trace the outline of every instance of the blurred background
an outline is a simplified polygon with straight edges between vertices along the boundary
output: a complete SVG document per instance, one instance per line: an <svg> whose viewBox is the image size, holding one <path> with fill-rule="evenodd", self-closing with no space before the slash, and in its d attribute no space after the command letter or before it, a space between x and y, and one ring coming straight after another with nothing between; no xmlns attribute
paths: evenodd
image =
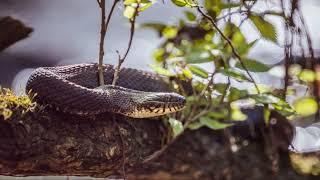
<svg viewBox="0 0 320 180"><path fill-rule="evenodd" d="M100 12L96 1L82 0L55 1L49 0L0 0L0 16L10 16L19 19L26 25L33 28L33 31L29 37L14 44L0 53L0 85L3 87L9 87L13 88L15 92L22 92L29 74L35 68L41 66L49 66L71 64L86 62L97 62L100 25ZM125 67L129 67L141 69L149 69L148 65L152 63L152 52L159 44L161 40L154 31L146 29L138 28L134 37L133 46L124 64ZM106 37L105 44L105 63L115 64L117 61L116 49L123 53L127 45L129 34L129 24L127 19L122 16L123 6L119 3L112 18ZM173 25L178 23L180 18L183 18L182 8L178 8L169 1L157 1L151 8L140 14L137 20L138 24L149 22L161 22L168 23ZM283 50L281 46L281 41L283 41L283 31L284 27L283 23L276 18L270 19L276 26L280 44L279 46L267 41L261 40L255 45L254 49L250 52L250 56L262 60L266 64L275 64L283 59ZM311 35L313 40L313 46L316 50L320 48L320 22L318 19L318 13L320 10L320 1L316 0L304 0L302 6L302 10ZM254 29L249 24L242 27L249 41L256 39L257 33L253 33ZM274 78L256 75L255 78L261 78L257 81L270 81L270 84L279 84L281 81ZM267 4L262 3L258 8L273 9L272 0L269 0ZM112 1L107 1L107 8L111 6Z"/></svg>
<svg viewBox="0 0 320 180"><path fill-rule="evenodd" d="M62 65L89 62L97 62L98 57L100 22L100 13L98 5L95 0L72 0L64 1L42 0L0 0L0 17L9 16L20 20L26 25L34 29L29 37L14 44L0 53L0 86L11 88L18 94L23 93L26 82L30 74L36 67ZM158 47L162 40L155 32L150 30L141 28L137 25L132 48L123 66L146 70L150 70L148 65L153 63L152 56L153 50ZM121 3L117 6L107 33L105 44L105 63L116 64L118 57L116 51L119 50L122 54L127 46L129 35L129 24L126 18L122 16L123 8ZM284 58L282 45L283 43L284 23L276 18L270 18L271 22L276 25L279 42L279 46L264 40L259 41L250 53L251 57L262 61L266 64L274 64L279 62ZM149 9L142 13L137 19L138 24L149 22L161 22L174 25L178 23L180 18L184 17L182 9L175 6L169 1L158 1ZM302 6L302 10L313 41L313 47L320 50L320 23L319 19L320 5L320 0L304 0ZM257 81L276 86L281 84L281 79L273 77L272 73L268 76L256 74L254 76ZM249 23L241 27L249 42L259 38ZM277 7L272 6L273 0L268 0L268 4L261 3L259 8L266 9L272 9ZM107 8L110 9L112 1L107 1ZM273 74L281 74L280 71L274 70ZM71 177L59 177L62 179L74 179ZM47 177L44 179L56 179L56 177ZM7 179L10 177L0 177L0 179ZM319 56L319 51L316 51L316 55ZM14 176L9 179L16 179ZM28 179L34 179L33 176Z"/></svg>

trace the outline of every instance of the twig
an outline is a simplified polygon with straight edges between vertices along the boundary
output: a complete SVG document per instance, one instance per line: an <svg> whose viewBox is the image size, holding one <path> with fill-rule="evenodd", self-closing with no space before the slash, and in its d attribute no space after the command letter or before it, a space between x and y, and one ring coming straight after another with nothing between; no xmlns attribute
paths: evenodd
<svg viewBox="0 0 320 180"><path fill-rule="evenodd" d="M139 2L136 8L135 7L135 12L132 18L133 19L130 19L131 28L130 29L130 35L128 44L127 48L123 57L122 57L119 55L117 67L115 69L114 76L113 80L112 85L116 85L116 83L119 77L120 68L123 63L125 60L131 48L134 34L135 30L135 24L136 16L138 15L138 11L140 3L139 5Z"/></svg>
<svg viewBox="0 0 320 180"><path fill-rule="evenodd" d="M101 10L101 23L100 36L99 53L98 71L99 83L100 86L104 85L104 73L103 75L104 69L103 65L104 47L104 41L106 33L105 18L105 0L97 0L98 3Z"/></svg>
<svg viewBox="0 0 320 180"><path fill-rule="evenodd" d="M111 19L111 17L114 11L116 4L121 0L114 0L113 4L108 15L107 20L105 24L105 26L106 32L108 29L109 23Z"/></svg>
<svg viewBox="0 0 320 180"><path fill-rule="evenodd" d="M239 61L242 67L246 72L250 78L252 82L257 90L258 93L260 93L260 91L254 79L247 68L243 62L242 58L240 56L237 52L232 43L230 39L225 36L222 31L218 28L213 19L213 18L208 15L202 11L200 6L197 6L197 11L205 18L210 21L213 26L217 31L223 39L225 39L231 48L233 54Z"/></svg>
<svg viewBox="0 0 320 180"><path fill-rule="evenodd" d="M163 154L163 152L167 150L167 149L175 140L176 139L177 139L177 137L170 142L162 147L161 149L155 152L149 156L145 159L144 159L142 163L144 163L144 164L152 161L159 157L159 156Z"/></svg>
<svg viewBox="0 0 320 180"><path fill-rule="evenodd" d="M99 55L98 73L99 75L99 86L104 85L104 68L103 64L104 48L104 44L106 33L108 29L109 24L116 5L120 0L114 0L113 4L107 18L107 22L105 19L106 18L105 13L105 0L97 0L97 2L101 10L101 27L100 36Z"/></svg>
<svg viewBox="0 0 320 180"><path fill-rule="evenodd" d="M285 22L285 28L284 51L285 57L284 61L285 69L284 86L284 89L283 98L286 99L286 94L289 83L289 68L291 61L292 56L291 55L291 51L292 43L289 44L289 37L288 37L290 33L292 33L291 29L290 31L290 26L288 22ZM285 10L285 5L283 0L281 0L282 16L285 17L286 17ZM292 37L291 35L291 39L292 41Z"/></svg>
<svg viewBox="0 0 320 180"><path fill-rule="evenodd" d="M101 1L99 0L97 0L97 2L100 8L101 8Z"/></svg>
<svg viewBox="0 0 320 180"><path fill-rule="evenodd" d="M235 14L239 14L248 13L248 11L247 10L243 10L239 9L240 10L230 12L222 16L216 18L216 21L219 21L227 17L231 16Z"/></svg>
<svg viewBox="0 0 320 180"><path fill-rule="evenodd" d="M304 20L303 14L302 13L300 9L301 8L297 8L302 25L304 28L302 29L304 29L307 41L308 48L311 58L312 68L316 74L317 72L317 67L316 60L314 56L314 51L312 47L312 41L310 35L310 33L306 24ZM320 99L319 94L319 81L317 80L315 80L313 84L313 92L317 102L317 112L315 116L316 121L319 121L320 116L319 107L319 103Z"/></svg>

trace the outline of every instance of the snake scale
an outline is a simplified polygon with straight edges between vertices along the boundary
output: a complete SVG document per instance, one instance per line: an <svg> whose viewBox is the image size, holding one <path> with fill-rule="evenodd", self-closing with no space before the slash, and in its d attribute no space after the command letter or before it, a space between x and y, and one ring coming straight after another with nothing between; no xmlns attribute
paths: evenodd
<svg viewBox="0 0 320 180"><path fill-rule="evenodd" d="M135 118L144 118L158 116L179 111L185 107L185 98L177 93L171 92L164 80L159 76L150 72L127 68L122 68L119 73L119 78L115 87L110 85L113 79L114 69L112 65L104 64L104 77L106 86L98 86L98 64L76 64L74 65L52 67L45 67L37 68L31 75L27 83L26 89L29 94L36 94L35 99L38 103L52 106L64 112L83 115L94 115L106 112L116 113Z"/></svg>

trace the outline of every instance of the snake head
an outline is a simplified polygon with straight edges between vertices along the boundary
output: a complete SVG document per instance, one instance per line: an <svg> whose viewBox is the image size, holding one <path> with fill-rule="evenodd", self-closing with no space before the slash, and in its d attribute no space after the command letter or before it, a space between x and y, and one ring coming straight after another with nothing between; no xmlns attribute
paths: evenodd
<svg viewBox="0 0 320 180"><path fill-rule="evenodd" d="M123 114L123 115L135 118L145 118L159 116L167 114L176 112L182 110L185 106L186 101L184 97L176 93L164 92L147 92L130 89L117 86L108 85L104 85L97 88L96 89L107 93L107 95L113 101L110 101L111 108L112 112Z"/></svg>
<svg viewBox="0 0 320 180"><path fill-rule="evenodd" d="M176 93L169 93L163 92L165 93L152 92L154 93L148 93L142 97L136 100L136 105L130 113L129 112L125 115L136 118L143 118L159 116L171 113L177 112L183 109L185 106L186 101L184 97Z"/></svg>

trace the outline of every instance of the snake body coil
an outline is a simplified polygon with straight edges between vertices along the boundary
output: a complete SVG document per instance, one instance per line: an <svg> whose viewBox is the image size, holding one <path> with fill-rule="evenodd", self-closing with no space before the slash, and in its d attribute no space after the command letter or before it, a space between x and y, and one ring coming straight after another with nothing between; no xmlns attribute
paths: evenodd
<svg viewBox="0 0 320 180"><path fill-rule="evenodd" d="M28 80L26 90L36 93L35 100L42 104L47 104L69 113L86 115L89 114L98 114L106 112L117 113L136 118L143 118L157 116L178 111L184 107L185 103L185 98L178 94L171 92L166 83L158 76L152 73L128 68L124 68L120 70L117 86L105 85L98 88L97 64L78 64L73 65L54 67L44 67L36 69L32 74ZM114 70L112 65L104 65L105 69L104 74L105 84L111 84L113 78Z"/></svg>

